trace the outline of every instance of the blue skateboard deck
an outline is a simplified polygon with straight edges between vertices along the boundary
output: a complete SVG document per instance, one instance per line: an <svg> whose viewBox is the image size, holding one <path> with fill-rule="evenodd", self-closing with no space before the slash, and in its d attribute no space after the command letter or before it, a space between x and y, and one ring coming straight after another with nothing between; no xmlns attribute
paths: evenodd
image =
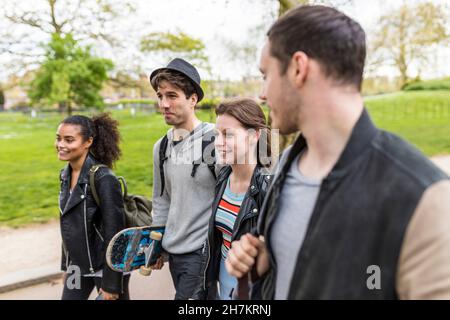
<svg viewBox="0 0 450 320"><path fill-rule="evenodd" d="M112 269L119 272L129 272L140 268L141 267L147 267L147 268L155 263L161 254L161 243L164 227L158 227L149 226L145 227L129 228L121 231L112 238L108 246L106 253L106 258L108 266Z"/></svg>

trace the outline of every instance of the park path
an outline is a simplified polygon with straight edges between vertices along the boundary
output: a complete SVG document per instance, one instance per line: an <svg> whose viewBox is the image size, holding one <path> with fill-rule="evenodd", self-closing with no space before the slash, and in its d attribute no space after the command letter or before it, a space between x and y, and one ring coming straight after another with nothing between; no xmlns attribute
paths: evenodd
<svg viewBox="0 0 450 320"><path fill-rule="evenodd" d="M0 228L0 255L2 258L2 263L0 269L0 278L19 272L24 273L37 268L49 268L49 270L57 270L60 265L61 244L59 226L59 222L52 222L47 224L37 225L16 229Z"/></svg>
<svg viewBox="0 0 450 320"><path fill-rule="evenodd" d="M134 272L131 276L129 288L130 288L130 298L133 300L172 300L175 295L175 291L173 287L168 265L164 265L163 269L155 271L148 277L141 276L138 272ZM63 288L62 281L60 278L55 280L50 280L40 284L0 294L0 300L60 300ZM96 295L95 290L90 297L91 300L95 299Z"/></svg>
<svg viewBox="0 0 450 320"><path fill-rule="evenodd" d="M450 175L450 155L444 155L440 156L436 156L431 158L431 159L434 163L448 174Z"/></svg>
<svg viewBox="0 0 450 320"><path fill-rule="evenodd" d="M0 268L0 287L48 275L60 273L61 241L59 222L51 222L43 225L37 225L16 229L0 228L0 254L2 261ZM162 270L153 272L150 277L143 277L137 272L133 272L130 282L130 298L137 300L146 299L173 299L175 293L167 264ZM0 294L0 300L18 299L33 300L37 299L48 300L59 300L62 292L62 280L57 278L40 284Z"/></svg>
<svg viewBox="0 0 450 320"><path fill-rule="evenodd" d="M38 225L17 229L0 228L0 254L2 261L0 268L0 287L4 281L19 281L25 276L29 276L33 274L52 273L59 272L61 249L61 242L58 221L42 225ZM137 273L133 274L130 285L132 299L173 299L174 291L167 265L160 271L156 271L151 277L144 277ZM0 299L59 299L62 288L61 279L34 286L0 294ZM450 175L450 155L432 157L434 163Z"/></svg>

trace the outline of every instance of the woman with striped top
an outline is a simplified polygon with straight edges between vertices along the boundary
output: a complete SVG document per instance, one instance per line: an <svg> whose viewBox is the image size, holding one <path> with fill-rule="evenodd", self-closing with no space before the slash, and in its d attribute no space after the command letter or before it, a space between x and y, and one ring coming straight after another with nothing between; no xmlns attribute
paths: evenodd
<svg viewBox="0 0 450 320"><path fill-rule="evenodd" d="M243 235L251 231L256 227L257 219L261 205L271 178L268 169L271 163L270 142L270 133L265 116L260 106L254 101L250 99L235 99L221 103L216 110L217 119L216 124L217 135L215 141L217 161L224 165L218 176L216 187L216 196L213 204L208 236L209 254L206 275L206 287L209 299L231 299L237 284L237 279L229 275L225 268L225 263L232 241L237 240Z"/></svg>

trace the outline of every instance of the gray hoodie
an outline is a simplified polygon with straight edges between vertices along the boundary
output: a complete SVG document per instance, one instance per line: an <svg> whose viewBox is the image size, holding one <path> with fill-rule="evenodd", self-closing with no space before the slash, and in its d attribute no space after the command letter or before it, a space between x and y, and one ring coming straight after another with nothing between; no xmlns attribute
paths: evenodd
<svg viewBox="0 0 450 320"><path fill-rule="evenodd" d="M200 158L202 150L202 136L214 129L214 125L209 123L200 123L190 135L174 146L173 139L173 128L167 132L168 142L166 153L167 159L164 163L164 171L165 183L163 195L161 197L161 182L159 164L159 149L162 138L155 143L153 151L154 164L153 175L153 225L165 225L166 228L162 243L163 249L172 254L182 254L189 253L202 248L207 236L208 224L211 214L211 207L215 191L215 179L206 163L201 163L194 177L191 176L193 166L192 162ZM217 173L219 168L215 168Z"/></svg>

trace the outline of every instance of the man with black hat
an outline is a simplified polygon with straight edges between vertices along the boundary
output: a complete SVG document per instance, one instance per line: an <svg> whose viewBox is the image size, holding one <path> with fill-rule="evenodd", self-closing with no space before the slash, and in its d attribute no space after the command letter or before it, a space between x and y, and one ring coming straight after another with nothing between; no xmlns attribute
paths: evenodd
<svg viewBox="0 0 450 320"><path fill-rule="evenodd" d="M166 67L154 70L150 76L150 82L157 94L159 107L166 123L172 126L165 136L155 143L153 153L154 161L153 180L153 226L166 226L162 242L163 249L169 254L169 266L176 291L175 299L204 299L204 275L207 257L207 232L216 179L214 149L214 124L202 122L196 117L195 108L204 95L200 85L201 80L196 68L183 59L175 58ZM162 257L152 268L159 269L163 266Z"/></svg>

